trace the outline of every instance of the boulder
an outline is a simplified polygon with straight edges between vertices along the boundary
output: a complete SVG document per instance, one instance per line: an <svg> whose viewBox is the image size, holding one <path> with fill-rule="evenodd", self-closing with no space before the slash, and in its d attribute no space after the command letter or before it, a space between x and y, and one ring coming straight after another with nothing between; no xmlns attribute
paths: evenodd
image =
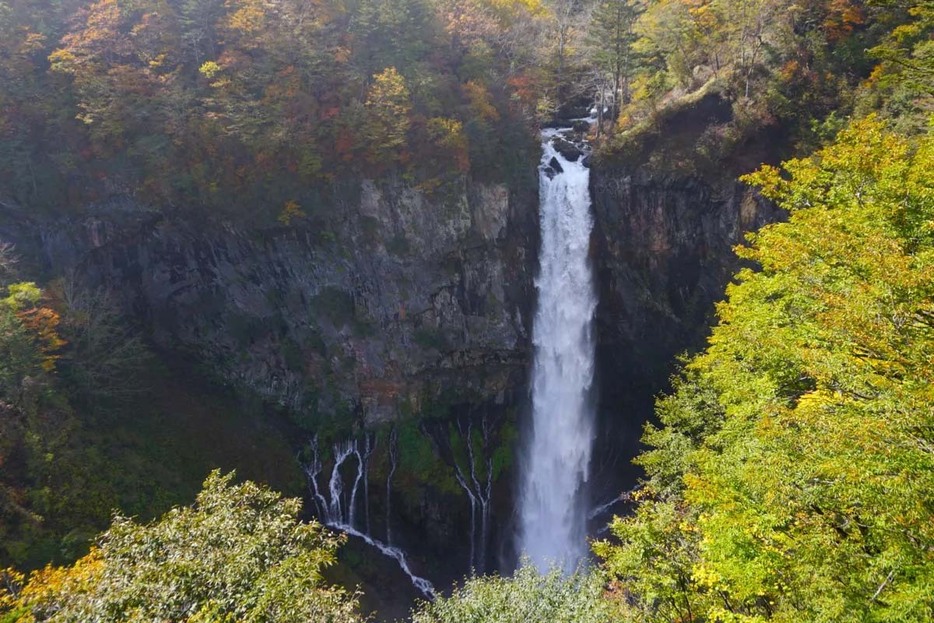
<svg viewBox="0 0 934 623"><path fill-rule="evenodd" d="M552 144L556 150L567 160L571 162L577 161L583 154L583 151L576 145L562 138L558 137L553 140Z"/></svg>

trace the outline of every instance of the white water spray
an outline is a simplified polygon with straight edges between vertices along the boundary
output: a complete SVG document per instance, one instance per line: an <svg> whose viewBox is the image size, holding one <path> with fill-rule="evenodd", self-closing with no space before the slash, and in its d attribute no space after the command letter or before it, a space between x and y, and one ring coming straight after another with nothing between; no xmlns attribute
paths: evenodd
<svg viewBox="0 0 934 623"><path fill-rule="evenodd" d="M586 519L588 512L584 486L587 481L594 427L590 393L594 376L594 341L592 333L592 320L596 306L596 296L588 253L593 222L590 210L589 171L580 160L571 163L557 152L549 139L557 133L551 131L542 134L545 138L540 179L540 214L541 236L540 271L537 279L538 303L533 330L535 352L532 383L532 427L526 444L520 495L519 549L543 572L554 564L566 570L572 570L586 554Z"/></svg>

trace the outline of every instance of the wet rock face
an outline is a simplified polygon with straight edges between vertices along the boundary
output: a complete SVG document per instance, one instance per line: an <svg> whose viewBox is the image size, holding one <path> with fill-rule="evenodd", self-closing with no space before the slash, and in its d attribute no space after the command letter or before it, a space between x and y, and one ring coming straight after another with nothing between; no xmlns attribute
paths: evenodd
<svg viewBox="0 0 934 623"><path fill-rule="evenodd" d="M460 191L438 200L403 186L363 182L358 198L339 205L321 222L255 232L218 224L204 225L143 212L131 205L72 221L42 226L41 248L54 273L76 267L93 283L104 283L118 290L161 347L186 354L227 382L301 414L358 415L369 425L414 412L454 386L463 400L495 401L525 383L538 232L534 180L525 194L499 186L464 182Z"/></svg>
<svg viewBox="0 0 934 623"><path fill-rule="evenodd" d="M782 218L778 210L748 187L733 181L711 182L693 178L664 178L594 165L591 180L595 223L594 244L600 301L598 310L599 356L602 374L657 388L663 387L677 353L700 346L713 321L714 303L723 298L725 287L740 264L731 248L742 241L745 233ZM615 390L626 391L625 384L616 384Z"/></svg>
<svg viewBox="0 0 934 623"><path fill-rule="evenodd" d="M724 298L725 287L741 264L731 249L742 241L745 233L782 218L781 212L749 188L725 175L716 180L661 175L605 165L595 158L591 172L591 191L594 215L592 249L599 299L596 315L599 431L594 450L593 480L601 490L596 493L602 500L634 486L642 473L629 462L639 451L644 423L653 416L655 397L667 390L679 354L701 349L715 319L715 303Z"/></svg>

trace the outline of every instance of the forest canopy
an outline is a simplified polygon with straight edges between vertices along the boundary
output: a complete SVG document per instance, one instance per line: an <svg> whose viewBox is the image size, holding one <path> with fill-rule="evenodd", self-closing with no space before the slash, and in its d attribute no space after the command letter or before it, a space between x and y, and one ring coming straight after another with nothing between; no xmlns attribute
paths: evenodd
<svg viewBox="0 0 934 623"><path fill-rule="evenodd" d="M925 2L826 0L293 0L2 0L0 7L0 177L5 198L35 208L67 209L119 195L140 196L156 208L177 207L269 222L292 203L287 222L327 203L336 188L353 179L394 176L432 193L466 175L501 180L521 173L535 147L530 127L557 115L584 116L593 103L606 110L598 130L624 137L614 145L626 149L626 132L643 132L662 112L716 91L733 103L735 120L709 137L726 151L763 127L780 125L792 139L810 147L840 127L841 114L878 109L913 130L923 128L930 100L932 10Z"/></svg>

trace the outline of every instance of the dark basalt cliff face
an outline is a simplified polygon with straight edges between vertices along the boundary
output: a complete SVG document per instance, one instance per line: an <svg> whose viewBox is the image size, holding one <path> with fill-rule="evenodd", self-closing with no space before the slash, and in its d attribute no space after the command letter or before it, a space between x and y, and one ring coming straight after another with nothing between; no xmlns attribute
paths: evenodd
<svg viewBox="0 0 934 623"><path fill-rule="evenodd" d="M616 379L627 379L629 384L655 383L667 373L676 354L701 342L711 323L715 302L723 298L726 284L739 265L732 248L743 240L743 235L779 218L778 211L751 189L739 183L728 181L714 185L697 178L656 179L642 173L595 169L592 174L592 194L595 219L594 252L600 298L598 318L600 369ZM626 384L615 383L607 386L607 392L625 391Z"/></svg>
<svg viewBox="0 0 934 623"><path fill-rule="evenodd" d="M460 193L437 201L404 186L363 182L358 198L337 204L326 218L274 229L248 230L218 223L203 224L145 211L132 201L120 200L89 210L84 216L39 225L41 254L53 274L76 269L88 282L113 287L142 321L157 345L170 353L181 354L227 384L255 394L308 420L354 417L369 426L421 411L443 394L471 402L499 401L526 382L537 238L537 200L533 192L511 192L504 186L463 183Z"/></svg>
<svg viewBox="0 0 934 623"><path fill-rule="evenodd" d="M785 156L782 137L769 134L776 129L762 128L740 141L716 143L717 136L728 135L733 112L729 103L713 93L667 113L656 127L630 143L631 149L617 154L598 153L591 171L591 191L595 222L592 246L599 297L597 316L597 363L600 379L600 409L603 434L598 439L596 470L609 474L603 479L618 486L632 486L635 475L627 463L637 450L643 424L651 415L655 396L666 389L680 353L701 348L713 322L716 302L723 299L725 287L741 265L732 248L743 241L746 233L783 218L781 211L736 178L766 162L776 162Z"/></svg>
<svg viewBox="0 0 934 623"><path fill-rule="evenodd" d="M532 165L522 189L463 181L459 191L433 198L402 184L364 181L355 196L337 202L323 215L276 228L253 229L146 210L136 201L120 198L59 220L29 218L22 209L0 210L0 238L10 241L48 277L74 273L84 284L111 288L156 347L171 361L279 408L299 424L296 451L319 433L324 467L318 482L326 491L333 466L331 444L371 431L367 438L377 449L369 459L369 477L375 484L367 501L367 529L380 539L390 531L414 557L414 567L432 577L452 581L470 569L466 535L472 527L469 500L456 482L454 457L465 436L478 445L477 467L496 463L496 513L491 508L490 549L507 540L496 517L510 517L511 461L518 407L524 400L529 369L538 237L537 175ZM386 518L389 475L394 472L392 518ZM389 427L398 440L390 451ZM344 487L357 486L350 475Z"/></svg>

